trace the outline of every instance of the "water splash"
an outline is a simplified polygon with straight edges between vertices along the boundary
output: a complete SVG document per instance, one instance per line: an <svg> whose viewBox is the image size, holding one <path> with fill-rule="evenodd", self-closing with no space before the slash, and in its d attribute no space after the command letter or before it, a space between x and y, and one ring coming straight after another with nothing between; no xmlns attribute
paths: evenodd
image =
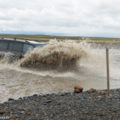
<svg viewBox="0 0 120 120"><path fill-rule="evenodd" d="M21 55L17 53L7 52L2 52L1 50L0 55L0 63L13 63L17 61L21 58Z"/></svg>
<svg viewBox="0 0 120 120"><path fill-rule="evenodd" d="M42 70L54 69L61 70L68 70L73 69L78 67L78 63L80 60L81 59L87 56L87 54L81 44L74 43L58 42L57 42L53 44L49 44L44 47L45 48L40 49L38 48L34 49L32 53L25 55L24 59L22 59L21 63L20 61L20 65L21 67L34 68Z"/></svg>
<svg viewBox="0 0 120 120"><path fill-rule="evenodd" d="M4 62L8 60L6 58L2 56L2 58L0 62L0 93L1 99L0 97L0 102L6 101L9 98L14 98L16 99L20 97L27 96L35 94L40 94L53 93L60 92L73 91L73 89L75 85L79 85L83 86L85 90L92 88L101 89L106 88L106 70L105 49L98 48L94 49L93 48L91 44L84 42L79 43L71 41L70 42L64 41L66 42L61 42L53 41L55 42L50 42L48 45L41 49L35 49L32 53L25 55L25 57L21 60L11 64L8 63L10 62ZM120 67L119 65L120 61L119 57L120 53L120 51L112 49L110 53L111 53L110 56L111 88L116 88L120 87L120 83L119 80L120 76L119 73ZM46 68L41 67L41 69L40 69L41 63L39 67L34 62L34 53L36 54L35 57L35 62L37 59L39 63L43 57L45 61L52 61L52 64L55 59L57 63L55 67L55 69L50 63L50 68L52 68L53 69L49 69L49 62L45 64ZM26 62L30 61L30 66L21 67L19 66L25 62L26 60ZM68 66L69 68L69 71L64 68L64 64ZM60 60L62 55L63 56L65 57L62 62L62 65ZM71 58L75 58L77 60L73 62L71 62ZM74 63L74 67L76 67L77 71L73 69L72 63ZM55 52L59 58L53 57ZM62 71L59 71L58 68L61 68L61 64L62 66ZM37 67L39 68L37 69L31 69L35 67ZM70 68L69 65L71 66Z"/></svg>

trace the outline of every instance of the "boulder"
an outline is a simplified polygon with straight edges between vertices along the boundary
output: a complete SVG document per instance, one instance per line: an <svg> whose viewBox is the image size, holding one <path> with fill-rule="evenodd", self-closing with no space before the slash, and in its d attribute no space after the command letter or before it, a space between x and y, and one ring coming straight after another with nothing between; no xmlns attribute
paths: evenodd
<svg viewBox="0 0 120 120"><path fill-rule="evenodd" d="M83 87L79 86L75 86L74 89L74 93L79 93L83 91Z"/></svg>
<svg viewBox="0 0 120 120"><path fill-rule="evenodd" d="M88 91L88 93L92 93L96 91L94 88L90 88Z"/></svg>

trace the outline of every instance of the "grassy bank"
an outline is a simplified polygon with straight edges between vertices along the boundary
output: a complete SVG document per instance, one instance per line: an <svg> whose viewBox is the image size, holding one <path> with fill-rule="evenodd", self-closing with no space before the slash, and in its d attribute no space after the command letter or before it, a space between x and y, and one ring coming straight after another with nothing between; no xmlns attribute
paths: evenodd
<svg viewBox="0 0 120 120"><path fill-rule="evenodd" d="M44 35L18 35L6 34L2 35L1 33L0 37L13 38L21 39L28 40L42 41L46 41L46 42L50 40L50 39L65 40L77 40L82 41L87 40L89 42L104 43L120 43L120 38L110 38L96 37L86 37L72 36L58 36Z"/></svg>

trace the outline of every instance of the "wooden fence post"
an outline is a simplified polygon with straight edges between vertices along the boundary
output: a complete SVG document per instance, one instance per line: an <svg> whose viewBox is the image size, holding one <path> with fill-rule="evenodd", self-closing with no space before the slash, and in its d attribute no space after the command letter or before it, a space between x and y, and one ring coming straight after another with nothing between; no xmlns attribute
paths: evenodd
<svg viewBox="0 0 120 120"><path fill-rule="evenodd" d="M110 96L110 83L109 70L109 50L110 49L106 48L106 64L107 76L107 84L108 96Z"/></svg>

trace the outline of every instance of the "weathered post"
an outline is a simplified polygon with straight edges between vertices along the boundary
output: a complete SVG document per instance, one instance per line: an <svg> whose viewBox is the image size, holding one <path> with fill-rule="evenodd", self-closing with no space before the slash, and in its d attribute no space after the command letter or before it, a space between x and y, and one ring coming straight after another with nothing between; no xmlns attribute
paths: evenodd
<svg viewBox="0 0 120 120"><path fill-rule="evenodd" d="M108 96L110 96L110 83L109 70L109 50L110 49L106 48L106 64L107 76L107 84Z"/></svg>

